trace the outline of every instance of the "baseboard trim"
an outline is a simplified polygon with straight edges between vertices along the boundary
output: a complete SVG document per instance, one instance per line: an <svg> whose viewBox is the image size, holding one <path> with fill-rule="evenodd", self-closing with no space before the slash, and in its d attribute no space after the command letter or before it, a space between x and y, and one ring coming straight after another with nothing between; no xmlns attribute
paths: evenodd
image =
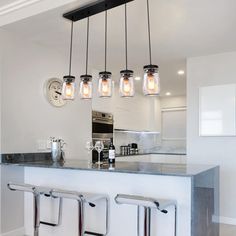
<svg viewBox="0 0 236 236"><path fill-rule="evenodd" d="M18 229L5 233L1 234L1 236L24 236L24 232L25 232L24 228L18 228Z"/></svg>
<svg viewBox="0 0 236 236"><path fill-rule="evenodd" d="M236 218L224 217L222 216L218 217L214 215L212 217L213 222L219 223L222 224L232 225L236 225Z"/></svg>

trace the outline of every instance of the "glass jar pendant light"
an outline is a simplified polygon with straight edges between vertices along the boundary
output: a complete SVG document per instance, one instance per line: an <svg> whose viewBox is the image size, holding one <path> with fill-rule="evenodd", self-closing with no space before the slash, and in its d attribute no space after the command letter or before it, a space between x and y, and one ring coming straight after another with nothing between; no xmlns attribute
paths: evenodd
<svg viewBox="0 0 236 236"><path fill-rule="evenodd" d="M82 99L91 99L92 97L92 76L90 75L81 75L80 78L81 78L80 87L80 94Z"/></svg>
<svg viewBox="0 0 236 236"><path fill-rule="evenodd" d="M111 76L112 78L112 74L111 72L103 71L105 72L100 72L99 75L99 85L98 90L100 98L101 97L111 97L112 95L112 81Z"/></svg>
<svg viewBox="0 0 236 236"><path fill-rule="evenodd" d="M105 69L104 71L99 73L99 78L98 89L99 97L103 97L104 98L113 96L112 95L112 74L111 72L107 72L107 11L105 11Z"/></svg>
<svg viewBox="0 0 236 236"><path fill-rule="evenodd" d="M75 77L73 76L64 76L63 79L64 80L62 88L62 96L64 100L74 100L75 96Z"/></svg>
<svg viewBox="0 0 236 236"><path fill-rule="evenodd" d="M80 76L81 81L80 84L80 98L83 99L91 99L92 97L92 88L93 90L92 81L92 76L90 75L88 75L88 57L89 39L89 16L87 19L87 38L86 55L86 74Z"/></svg>
<svg viewBox="0 0 236 236"><path fill-rule="evenodd" d="M72 59L73 41L73 22L72 20L71 27L71 33L70 50L69 68L69 75L64 76L63 79L62 94L62 98L65 100L74 100L75 96L75 77L71 75Z"/></svg>
<svg viewBox="0 0 236 236"><path fill-rule="evenodd" d="M144 66L144 74L143 89L144 95L154 96L155 95L159 95L160 91L159 79L158 66L156 65L146 65L148 66Z"/></svg>
<svg viewBox="0 0 236 236"><path fill-rule="evenodd" d="M134 95L134 84L133 71L131 70L124 70L120 72L121 76L120 83L120 93L122 97L133 97Z"/></svg>
<svg viewBox="0 0 236 236"><path fill-rule="evenodd" d="M153 65L152 62L152 56L151 39L150 20L150 15L149 0L147 0L147 10L148 28L149 47L149 52L150 64L145 66L144 67L144 74L143 87L143 91L144 95L154 96L159 95L160 91L160 87L159 68L157 65Z"/></svg>
<svg viewBox="0 0 236 236"><path fill-rule="evenodd" d="M127 69L128 67L128 51L127 34L127 6L125 3L125 46L126 64L126 69L121 71L120 72L121 77L120 80L120 89L119 89L121 98L122 97L133 97L135 92L134 88L134 84L133 71Z"/></svg>

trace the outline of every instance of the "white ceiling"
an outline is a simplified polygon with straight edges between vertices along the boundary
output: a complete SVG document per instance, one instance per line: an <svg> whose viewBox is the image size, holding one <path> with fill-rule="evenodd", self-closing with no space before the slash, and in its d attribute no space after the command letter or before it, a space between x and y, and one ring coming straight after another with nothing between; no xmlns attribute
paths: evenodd
<svg viewBox="0 0 236 236"><path fill-rule="evenodd" d="M153 61L160 66L162 93L169 91L174 95L178 95L185 94L186 86L186 82L185 75L181 77L177 75L177 71L186 67L186 58L229 51L236 50L236 32L235 28L236 16L236 1L234 0L167 0L150 0L151 10L152 35L153 49ZM78 4L71 4L12 24L4 27L7 30L18 34L36 43L49 47L54 48L62 53L68 53L68 48L70 23L62 18L63 13L78 6ZM136 0L128 4L129 38L129 68L135 70L136 75L142 75L142 66L148 63L148 54L146 20L146 0ZM118 78L118 71L124 68L124 8L120 7L109 11L109 32L108 67ZM102 70L104 54L103 52L104 46L104 13L91 17L91 29L90 60L91 66ZM75 61L84 65L86 22L84 20L76 24L75 43ZM84 72L82 66L81 73Z"/></svg>
<svg viewBox="0 0 236 236"><path fill-rule="evenodd" d="M0 3L0 7L10 4L16 2L16 0L1 0Z"/></svg>
<svg viewBox="0 0 236 236"><path fill-rule="evenodd" d="M4 15L13 11L15 11L22 8L32 4L36 3L40 1L43 1L41 0L1 0L0 5L0 15Z"/></svg>

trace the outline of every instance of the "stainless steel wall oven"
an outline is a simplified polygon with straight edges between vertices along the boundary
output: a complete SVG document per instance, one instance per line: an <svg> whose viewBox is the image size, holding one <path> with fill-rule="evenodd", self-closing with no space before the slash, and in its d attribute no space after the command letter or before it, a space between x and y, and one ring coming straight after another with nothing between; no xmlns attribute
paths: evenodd
<svg viewBox="0 0 236 236"><path fill-rule="evenodd" d="M95 144L97 140L98 141L103 141L104 145L104 149L102 153L101 154L101 158L104 162L105 161L108 159L108 149L110 142L113 142L113 134L114 124L113 115L109 113L105 113L97 111L92 111L92 136L93 144ZM96 162L98 158L98 155L96 151L94 149L93 154L93 162Z"/></svg>

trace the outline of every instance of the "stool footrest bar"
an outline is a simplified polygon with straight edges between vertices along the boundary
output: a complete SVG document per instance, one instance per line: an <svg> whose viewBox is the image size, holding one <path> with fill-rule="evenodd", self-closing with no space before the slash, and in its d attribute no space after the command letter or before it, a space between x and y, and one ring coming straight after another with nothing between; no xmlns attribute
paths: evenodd
<svg viewBox="0 0 236 236"><path fill-rule="evenodd" d="M49 226L54 227L58 226L58 224L45 222L44 221L40 221L40 225L41 224Z"/></svg>
<svg viewBox="0 0 236 236"><path fill-rule="evenodd" d="M62 219L62 211L63 199L61 198L59 198L59 207L58 216L57 223L53 223L42 221L40 221L40 224L47 225L47 226L56 227L61 225Z"/></svg>
<svg viewBox="0 0 236 236"><path fill-rule="evenodd" d="M104 236L104 234L97 233L95 232L85 231L84 233L88 235L102 236Z"/></svg>

